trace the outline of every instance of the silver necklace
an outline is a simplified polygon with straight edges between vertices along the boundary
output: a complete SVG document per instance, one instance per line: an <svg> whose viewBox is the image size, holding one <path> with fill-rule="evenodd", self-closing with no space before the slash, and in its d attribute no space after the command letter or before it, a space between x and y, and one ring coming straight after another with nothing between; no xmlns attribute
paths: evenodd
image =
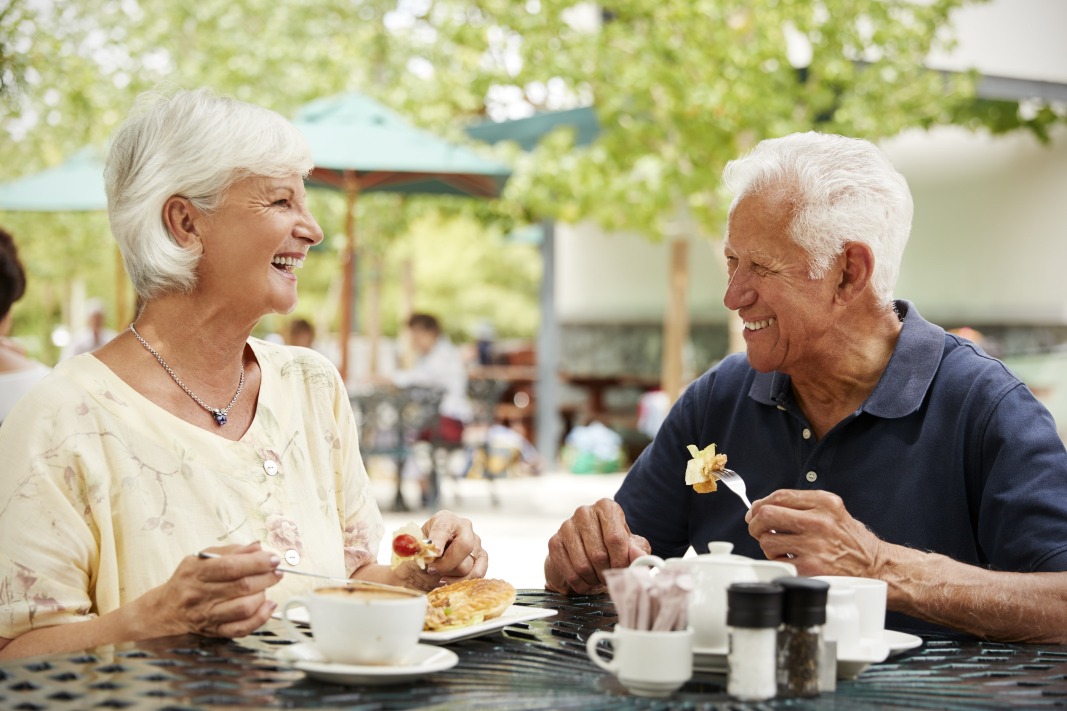
<svg viewBox="0 0 1067 711"><path fill-rule="evenodd" d="M188 388L154 348L139 334L131 322L130 329L137 340L151 353L179 387L199 405L213 416L218 426L226 425L229 412L236 402L242 392L245 374L243 364L241 366L239 383L236 391L230 403L224 408L213 408L209 406Z"/></svg>

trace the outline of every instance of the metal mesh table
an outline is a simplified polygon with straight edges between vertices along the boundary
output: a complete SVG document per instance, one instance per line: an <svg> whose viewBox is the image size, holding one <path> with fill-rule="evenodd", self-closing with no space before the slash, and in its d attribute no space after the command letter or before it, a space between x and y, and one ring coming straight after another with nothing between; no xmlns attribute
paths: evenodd
<svg viewBox="0 0 1067 711"><path fill-rule="evenodd" d="M490 709L731 709L754 708L829 709L982 709L1067 707L1067 646L1019 645L927 638L923 646L870 668L855 680L839 682L837 692L812 699L780 699L751 706L734 702L725 695L725 677L699 673L675 695L662 701L628 696L622 687L587 658L584 643L593 630L610 628L617 620L610 600L602 596L566 597L539 591L522 591L519 603L557 609L558 616L509 626L497 633L449 645L461 659L455 668L396 686L344 686L313 681L278 658L277 650L291 643L276 622L241 640L217 640L188 635L111 648L0 663L0 709L36 710L53 709L149 709L171 711L205 708Z"/></svg>

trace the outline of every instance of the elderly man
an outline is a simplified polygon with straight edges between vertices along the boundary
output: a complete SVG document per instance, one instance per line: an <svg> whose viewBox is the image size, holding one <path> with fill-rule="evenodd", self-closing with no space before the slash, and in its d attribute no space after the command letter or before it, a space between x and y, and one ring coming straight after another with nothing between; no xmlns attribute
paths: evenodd
<svg viewBox="0 0 1067 711"><path fill-rule="evenodd" d="M749 155L728 165L723 177L733 193L724 248L730 277L723 303L743 320L747 353L729 356L691 385L671 411L655 439L631 469L615 498L579 508L551 539L545 569L547 587L565 593L603 590L603 569L624 566L640 553L681 556L691 544L700 553L710 540L732 541L740 555L790 560L802 575L837 574L882 578L889 583L890 627L927 631L949 628L999 640L1067 643L1067 455L1049 414L1015 376L976 346L924 320L911 303L891 299L912 216L912 200L905 181L875 146L862 140L806 132L760 143ZM754 505L749 513L730 492L698 494L684 484L688 444L702 448L713 442L745 480Z"/></svg>

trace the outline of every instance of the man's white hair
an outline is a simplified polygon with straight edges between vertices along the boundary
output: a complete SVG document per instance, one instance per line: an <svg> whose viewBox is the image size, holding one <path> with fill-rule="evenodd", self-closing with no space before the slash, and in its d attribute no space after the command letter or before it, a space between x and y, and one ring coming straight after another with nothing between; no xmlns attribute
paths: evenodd
<svg viewBox="0 0 1067 711"><path fill-rule="evenodd" d="M187 197L199 210L210 213L220 206L229 188L239 179L255 176L271 177L306 176L313 167L309 145L294 124L271 110L219 95L206 88L169 94L150 92L141 95L134 111L114 134L107 155L104 172L110 224L137 294L146 301L166 292L193 290L197 282L196 269L201 253L180 246L168 231L163 220L163 205L174 195Z"/></svg>
<svg viewBox="0 0 1067 711"><path fill-rule="evenodd" d="M808 131L762 141L748 154L727 164L722 179L734 195L730 208L731 215L739 202L748 195L762 190L782 190L792 203L792 217L788 235L809 254L809 276L820 279L849 241L868 244L874 255L875 264L871 282L873 292L885 306L891 303L905 246L911 229L913 202L906 180L873 143L865 140Z"/></svg>

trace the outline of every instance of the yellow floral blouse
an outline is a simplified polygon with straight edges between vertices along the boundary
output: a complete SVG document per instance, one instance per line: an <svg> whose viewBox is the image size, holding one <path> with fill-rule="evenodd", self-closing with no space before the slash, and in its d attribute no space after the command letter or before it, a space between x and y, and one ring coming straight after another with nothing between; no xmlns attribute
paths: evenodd
<svg viewBox="0 0 1067 711"><path fill-rule="evenodd" d="M168 580L182 558L211 546L259 541L302 570L345 576L375 559L384 528L359 452L354 418L345 388L333 364L314 351L249 340L263 373L255 419L243 437L235 443L181 420L140 395L90 353L62 362L21 400L0 428L0 618L0 636L11 638L34 628L76 621L113 610ZM287 576L267 593L279 603L314 586L305 577Z"/></svg>

